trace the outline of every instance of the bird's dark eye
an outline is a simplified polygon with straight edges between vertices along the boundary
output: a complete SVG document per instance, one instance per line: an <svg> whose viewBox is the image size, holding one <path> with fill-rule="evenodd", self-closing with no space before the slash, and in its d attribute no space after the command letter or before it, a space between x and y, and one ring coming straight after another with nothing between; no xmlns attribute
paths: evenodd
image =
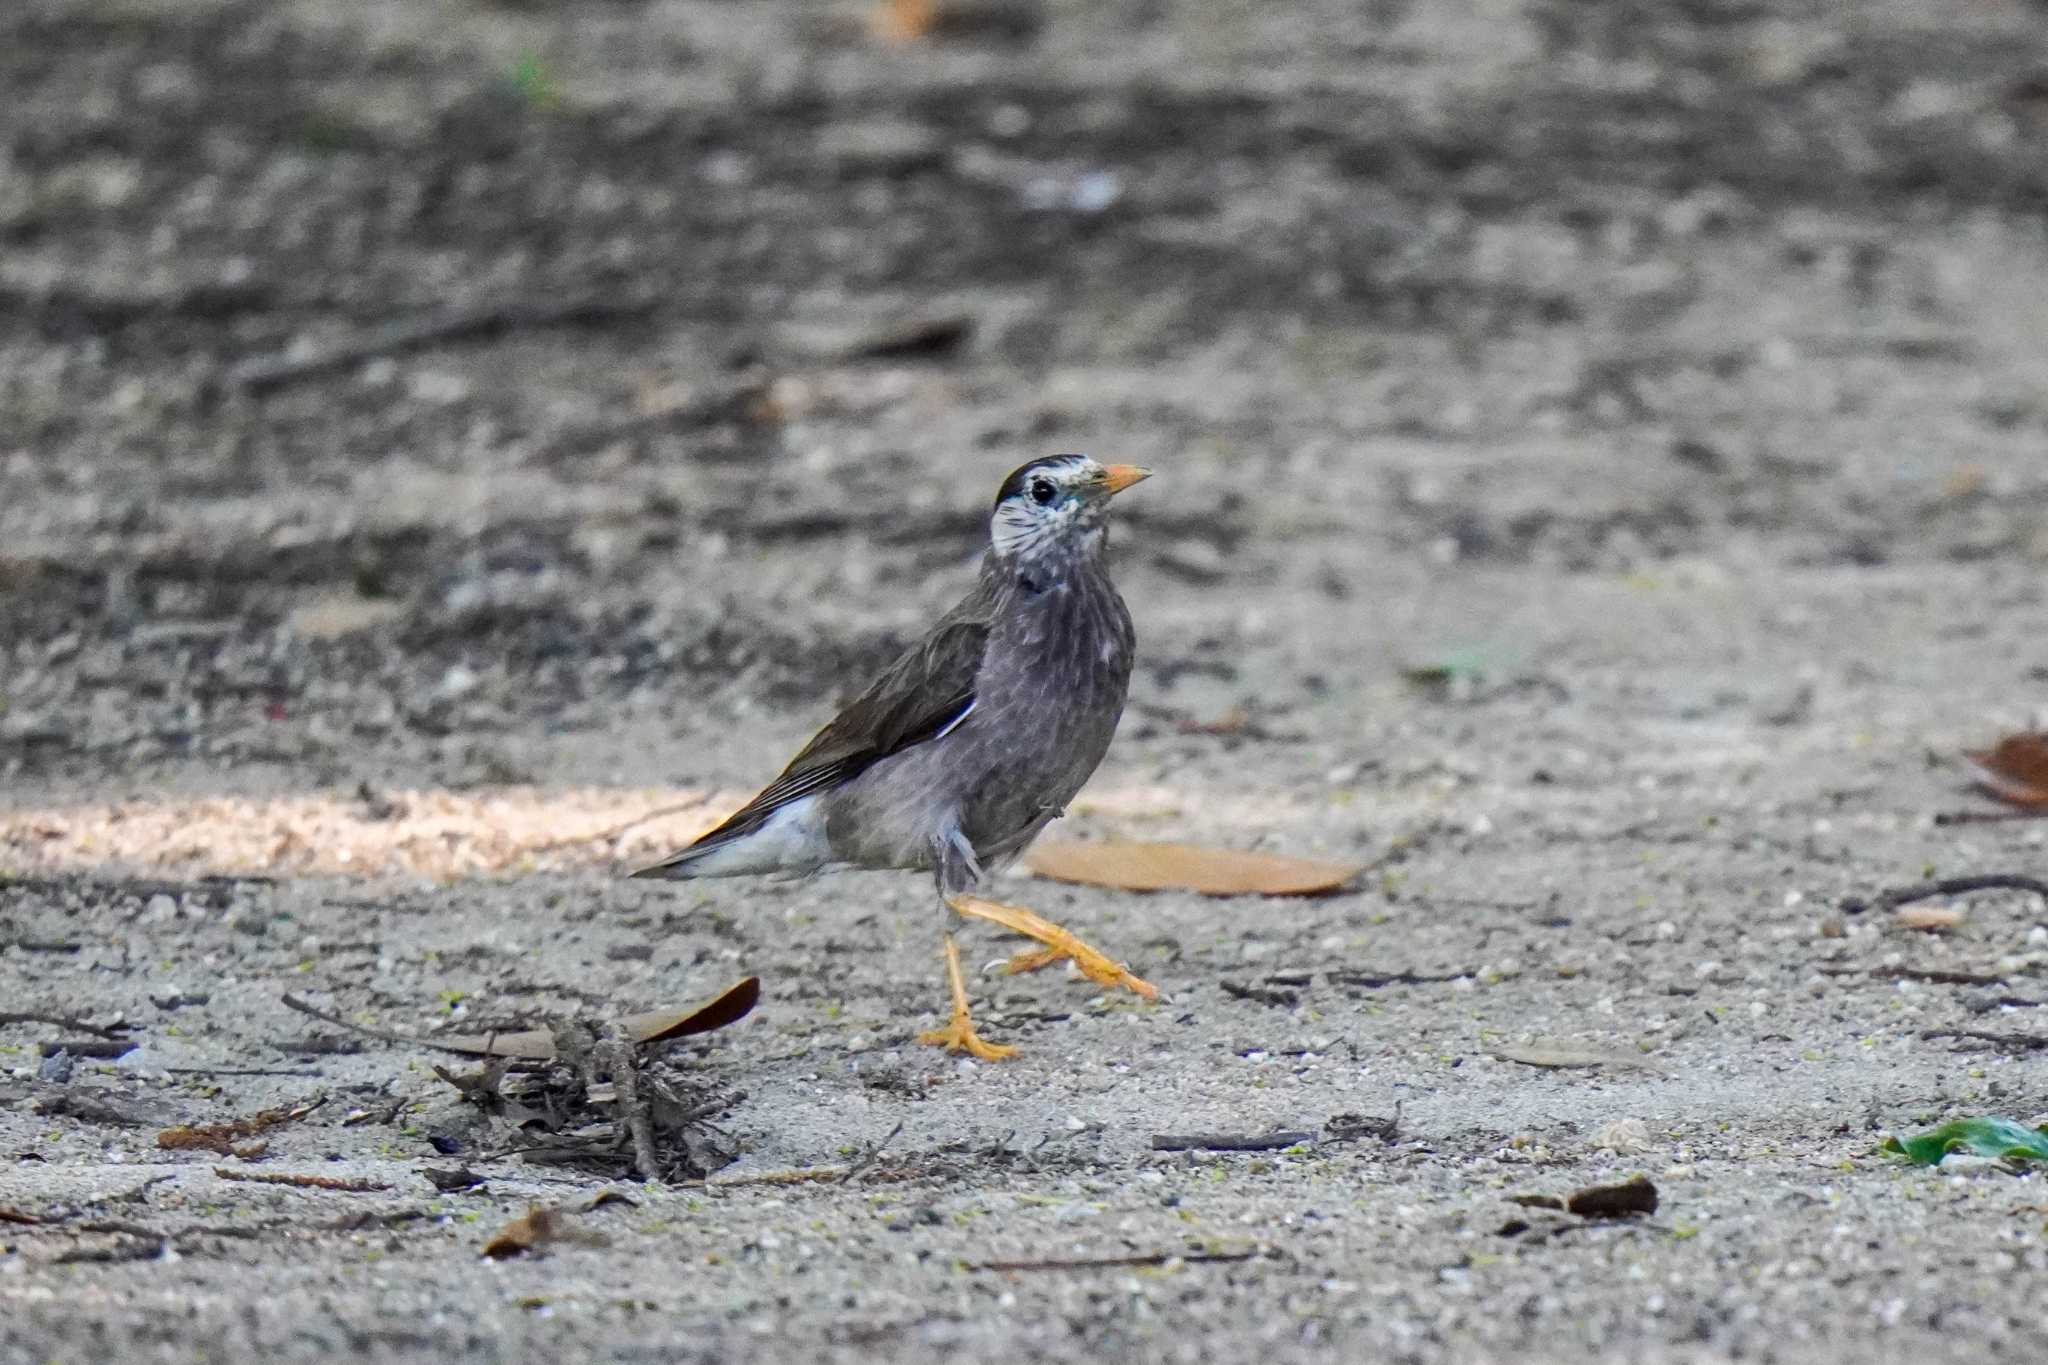
<svg viewBox="0 0 2048 1365"><path fill-rule="evenodd" d="M1057 495L1057 490L1053 484L1047 480L1041 478L1033 481L1030 488L1031 495L1035 502L1042 506L1050 504Z"/></svg>

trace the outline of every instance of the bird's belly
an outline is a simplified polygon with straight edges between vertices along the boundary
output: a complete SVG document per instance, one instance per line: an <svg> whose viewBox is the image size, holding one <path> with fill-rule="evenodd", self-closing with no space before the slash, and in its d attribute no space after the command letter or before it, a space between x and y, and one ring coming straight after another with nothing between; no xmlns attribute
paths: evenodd
<svg viewBox="0 0 2048 1365"><path fill-rule="evenodd" d="M962 771L952 747L959 731L880 760L826 797L825 833L837 857L864 867L922 869L932 866L934 842L947 834L959 804L958 783Z"/></svg>

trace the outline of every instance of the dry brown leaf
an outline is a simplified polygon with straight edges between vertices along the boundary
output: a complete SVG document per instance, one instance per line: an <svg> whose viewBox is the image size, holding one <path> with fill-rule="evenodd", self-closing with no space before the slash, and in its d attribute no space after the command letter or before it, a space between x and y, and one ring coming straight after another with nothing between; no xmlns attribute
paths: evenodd
<svg viewBox="0 0 2048 1365"><path fill-rule="evenodd" d="M1510 1202L1521 1206L1569 1213L1586 1219L1620 1219L1655 1213L1659 1203L1659 1196L1654 1184L1645 1177L1638 1176L1621 1184L1585 1187L1565 1197L1544 1194L1508 1196Z"/></svg>
<svg viewBox="0 0 2048 1365"><path fill-rule="evenodd" d="M19 1210L4 1206L0 1206L0 1223L5 1223L23 1225L38 1225L42 1221L38 1216Z"/></svg>
<svg viewBox="0 0 2048 1365"><path fill-rule="evenodd" d="M525 1214L507 1223L483 1247L482 1256L499 1259L536 1251L552 1243L569 1241L596 1246L604 1245L606 1240L600 1233L574 1227L566 1209L531 1204Z"/></svg>
<svg viewBox="0 0 2048 1365"><path fill-rule="evenodd" d="M623 1021L624 1030L635 1043L644 1044L716 1031L742 1019L754 1009L760 997L759 978L749 976L737 983L715 999L693 1011L678 1015L673 1012L656 1012L632 1016Z"/></svg>
<svg viewBox="0 0 2048 1365"><path fill-rule="evenodd" d="M325 1103L325 1096L300 1106L265 1110L246 1118L215 1125L179 1125L159 1131L156 1142L159 1148L169 1150L199 1149L246 1159L261 1155L267 1148L267 1142L236 1148L233 1139L253 1136L285 1124L301 1120Z"/></svg>
<svg viewBox="0 0 2048 1365"><path fill-rule="evenodd" d="M1025 865L1037 875L1056 880L1135 891L1188 890L1209 895L1255 895L1280 896L1325 894L1343 888L1363 870L1363 865L1174 843L1110 841L1086 844L1061 842L1036 844L1027 856Z"/></svg>
<svg viewBox="0 0 2048 1365"><path fill-rule="evenodd" d="M2048 733L2023 733L2004 737L1991 750L1967 752L1966 758L1979 769L1978 784L1990 795L2009 804L2024 808L2048 807Z"/></svg>
<svg viewBox="0 0 2048 1365"><path fill-rule="evenodd" d="M878 37L891 42L913 41L926 35L932 28L937 16L937 0L884 0L870 16L871 31Z"/></svg>
<svg viewBox="0 0 2048 1365"><path fill-rule="evenodd" d="M621 1021L627 1035L634 1043L643 1044L711 1032L743 1019L755 1006L761 993L758 977L746 977L707 1004L687 1012L660 1011L630 1016ZM540 1029L490 1035L448 1037L416 1040L426 1045L467 1055L551 1060L557 1055L553 1030Z"/></svg>
<svg viewBox="0 0 2048 1365"><path fill-rule="evenodd" d="M1191 716L1184 717L1176 722L1176 731L1181 734L1190 735L1232 736L1244 733L1251 725L1251 715L1242 705L1233 706L1212 720L1204 720Z"/></svg>
<svg viewBox="0 0 2048 1365"><path fill-rule="evenodd" d="M1621 1184L1589 1187L1577 1191L1565 1201L1566 1211L1584 1218L1613 1219L1655 1214L1659 1204L1659 1195L1653 1183L1646 1178L1639 1176Z"/></svg>
<svg viewBox="0 0 2048 1365"><path fill-rule="evenodd" d="M1900 908L1895 914L1893 924L1902 929L1930 932L1947 932L1960 927L1967 921L1965 912L1957 909L1934 907L1909 907Z"/></svg>

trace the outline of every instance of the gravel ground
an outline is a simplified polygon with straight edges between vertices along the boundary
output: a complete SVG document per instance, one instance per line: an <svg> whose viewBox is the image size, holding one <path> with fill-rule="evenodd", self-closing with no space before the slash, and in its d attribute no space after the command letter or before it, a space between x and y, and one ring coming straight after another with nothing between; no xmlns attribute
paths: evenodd
<svg viewBox="0 0 2048 1365"><path fill-rule="evenodd" d="M2042 872L2044 824L1938 821L1983 810L1959 754L2041 720L2048 527L2048 15L2018 0L1928 15L1921 5L1433 0L1258 7L951 0L929 38L889 42L862 7L642 0L569 5L18 0L0 14L0 1212L0 1227L0 1359L1351 1360L2023 1360L2048 1351L2048 1187L1983 1162L1926 1172L1878 1154L1881 1137L1964 1115L2048 1116L2048 905L2016 890L1924 903L1961 916L1933 933L1856 901L1931 876ZM1057 977L975 972L983 1025L1024 1055L978 1066L914 1044L944 1004L930 885L911 875L649 887L616 874L727 810L969 581L991 490L1022 459L1078 447L1158 471L1120 503L1115 559L1143 652L1121 735L1062 836L1177 838L1371 863L1356 890L1316 900L1210 900L1011 881L1002 893L1075 925L1164 989L1151 1006ZM513 1154L524 1135L435 1076L476 1065L318 1022L282 1000L418 1037L691 1006L748 974L764 996L744 1022L665 1047L646 1073L698 1107L659 1186ZM158 1131L324 1101L245 1156L161 1147ZM1511 1202L1645 1175L1661 1196L1649 1217L1595 1222ZM528 1205L561 1206L566 1237L510 1260L480 1250ZM1157 1135L1305 1135L1270 1151L1157 1151ZM119 1058L39 1054L98 1028L137 1044ZM249 1174L322 1175L374 1191L251 1182ZM485 1183L442 1192L420 1173L459 1166ZM970 931L977 969L1017 945Z"/></svg>

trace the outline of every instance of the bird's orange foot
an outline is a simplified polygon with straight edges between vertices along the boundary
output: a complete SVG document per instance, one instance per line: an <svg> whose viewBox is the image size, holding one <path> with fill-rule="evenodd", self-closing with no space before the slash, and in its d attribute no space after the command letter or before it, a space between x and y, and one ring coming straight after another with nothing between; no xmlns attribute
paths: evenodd
<svg viewBox="0 0 2048 1365"><path fill-rule="evenodd" d="M991 1061L1002 1060L1016 1055L1020 1049L1014 1046L992 1043L983 1039L975 1032L970 1019L965 1013L956 1013L947 1027L928 1031L918 1036L918 1042L943 1047L950 1052L967 1054L980 1060Z"/></svg>
<svg viewBox="0 0 2048 1365"><path fill-rule="evenodd" d="M918 1041L923 1044L941 1046L951 1052L965 1053L983 1061L1001 1060L1016 1055L1018 1049L1013 1046L991 1043L981 1038L972 1026L968 997L956 942L951 933L944 935L944 950L952 999L952 1017L947 1027L920 1034Z"/></svg>
<svg viewBox="0 0 2048 1365"><path fill-rule="evenodd" d="M1024 952L1011 959L1007 969L1012 973L1033 971L1070 957L1082 973L1094 982L1114 988L1122 987L1148 1001L1157 1001L1158 989L1075 936L1072 932L1024 908L964 895L948 897L948 904L958 913L987 920L1047 945L1042 949Z"/></svg>

